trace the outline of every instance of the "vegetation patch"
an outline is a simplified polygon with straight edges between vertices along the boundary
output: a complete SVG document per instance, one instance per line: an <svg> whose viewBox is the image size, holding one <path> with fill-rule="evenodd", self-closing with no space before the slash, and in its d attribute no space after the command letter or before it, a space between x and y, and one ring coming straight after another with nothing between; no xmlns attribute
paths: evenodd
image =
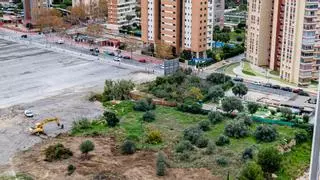
<svg viewBox="0 0 320 180"><path fill-rule="evenodd" d="M57 143L59 144L52 145L46 148L45 151L45 161L49 161L50 162L58 160L67 159L73 155L72 151L69 150L71 149L65 148L63 144Z"/></svg>

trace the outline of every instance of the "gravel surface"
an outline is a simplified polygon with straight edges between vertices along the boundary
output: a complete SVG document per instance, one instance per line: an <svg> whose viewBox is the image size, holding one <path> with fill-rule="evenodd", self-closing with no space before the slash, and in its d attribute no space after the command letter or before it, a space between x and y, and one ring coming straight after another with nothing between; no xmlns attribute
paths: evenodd
<svg viewBox="0 0 320 180"><path fill-rule="evenodd" d="M9 163L12 156L18 151L27 149L36 143L41 141L41 138L29 135L28 128L44 118L53 117L59 117L65 126L64 130L58 129L55 123L48 124L45 130L49 136L54 136L61 132L71 128L72 121L81 117L87 117L92 118L98 116L102 113L103 109L100 104L87 101L90 92L102 92L105 79L130 79L136 82L142 82L154 79L156 75L145 73L143 67L118 63L111 61L93 60L89 58L79 57L71 53L55 51L43 48L36 45L29 45L2 39L0 39L0 143L0 165L4 165ZM35 113L35 117L31 118L24 117L23 112L26 109L31 109Z"/></svg>

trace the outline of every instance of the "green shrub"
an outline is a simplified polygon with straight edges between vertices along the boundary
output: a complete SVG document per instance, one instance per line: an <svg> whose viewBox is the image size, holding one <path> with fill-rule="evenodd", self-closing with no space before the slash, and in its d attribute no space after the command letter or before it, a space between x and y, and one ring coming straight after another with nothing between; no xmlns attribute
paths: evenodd
<svg viewBox="0 0 320 180"><path fill-rule="evenodd" d="M79 148L83 155L84 154L86 157L89 152L94 150L95 146L93 142L89 140L85 140L87 141L82 142Z"/></svg>
<svg viewBox="0 0 320 180"><path fill-rule="evenodd" d="M151 144L160 144L162 141L161 132L157 130L153 130L151 131L147 134L147 138L146 143Z"/></svg>
<svg viewBox="0 0 320 180"><path fill-rule="evenodd" d="M203 148L207 147L208 143L209 140L203 136L200 136L197 141L196 144L197 147L199 148Z"/></svg>
<svg viewBox="0 0 320 180"><path fill-rule="evenodd" d="M255 132L254 134L255 138L259 141L266 142L271 142L275 140L277 136L277 132L275 128L271 126L267 125L261 125L257 127Z"/></svg>
<svg viewBox="0 0 320 180"><path fill-rule="evenodd" d="M242 104L242 101L236 97L225 97L222 101L222 109L226 112L230 113L234 111L235 110L237 110L241 112L243 109L244 108Z"/></svg>
<svg viewBox="0 0 320 180"><path fill-rule="evenodd" d="M124 154L134 154L136 152L136 148L135 143L129 140L125 140L121 146L121 153Z"/></svg>
<svg viewBox="0 0 320 180"><path fill-rule="evenodd" d="M208 120L202 120L204 121L200 121L198 125L201 130L204 131L209 131L210 129L210 121Z"/></svg>
<svg viewBox="0 0 320 180"><path fill-rule="evenodd" d="M303 122L306 123L310 122L309 121L309 116L305 114L306 115L303 115L302 119L303 117Z"/></svg>
<svg viewBox="0 0 320 180"><path fill-rule="evenodd" d="M216 159L216 163L220 166L225 167L228 165L228 162L226 158L224 157L219 157Z"/></svg>
<svg viewBox="0 0 320 180"><path fill-rule="evenodd" d="M209 141L207 145L207 147L205 151L203 152L208 155L214 154L212 153L214 152L216 147L215 148L215 144L211 141Z"/></svg>
<svg viewBox="0 0 320 180"><path fill-rule="evenodd" d="M194 114L205 114L206 112L202 110L202 105L198 103L194 102L187 102L179 104L178 103L177 109L178 111L187 112Z"/></svg>
<svg viewBox="0 0 320 180"><path fill-rule="evenodd" d="M272 147L264 149L263 149L259 151L258 155L257 162L261 167L264 173L273 173L279 170L281 166L282 157L278 150L276 148Z"/></svg>
<svg viewBox="0 0 320 180"><path fill-rule="evenodd" d="M190 141L184 140L182 141L181 141L176 145L175 150L177 153L182 153L187 151L191 151L195 149L194 148L192 144L191 145Z"/></svg>
<svg viewBox="0 0 320 180"><path fill-rule="evenodd" d="M190 159L190 152L188 151L184 151L186 152L181 153L180 152L177 156L180 161L189 161Z"/></svg>
<svg viewBox="0 0 320 180"><path fill-rule="evenodd" d="M151 111L148 111L144 113L143 116L143 121L148 122L153 122L155 119L155 113Z"/></svg>
<svg viewBox="0 0 320 180"><path fill-rule="evenodd" d="M218 138L217 142L216 140L216 145L219 146L223 146L231 143L230 142L230 141L228 137L223 135L220 135Z"/></svg>
<svg viewBox="0 0 320 180"><path fill-rule="evenodd" d="M105 82L104 91L102 95L102 101L104 102L112 100L125 100L130 99L130 95L129 97L130 92L134 89L135 86L133 82L132 81L122 80L118 81L106 80Z"/></svg>
<svg viewBox="0 0 320 180"><path fill-rule="evenodd" d="M70 164L69 166L68 164L67 171L68 171L67 174L68 175L74 174L73 173L76 169L76 167L74 165Z"/></svg>
<svg viewBox="0 0 320 180"><path fill-rule="evenodd" d="M260 166L257 164L253 162L251 162L247 164L241 172L240 177L239 175L239 180L263 180L265 179L264 176L263 172Z"/></svg>
<svg viewBox="0 0 320 180"><path fill-rule="evenodd" d="M120 120L117 118L115 113L114 112L106 111L105 111L103 115L105 120L106 120L108 126L110 127L114 127L118 124Z"/></svg>
<svg viewBox="0 0 320 180"><path fill-rule="evenodd" d="M142 111L144 112L152 110L154 110L156 107L155 103L154 105L151 98L146 98L148 99L142 99L137 101L134 106L134 110L138 111Z"/></svg>
<svg viewBox="0 0 320 180"><path fill-rule="evenodd" d="M259 108L260 108L260 105L258 103L252 102L248 102L247 104L247 108L250 114L252 114L256 113Z"/></svg>
<svg viewBox="0 0 320 180"><path fill-rule="evenodd" d="M209 113L208 116L209 121L213 124L216 124L222 121L224 117L223 116L219 111L213 111Z"/></svg>
<svg viewBox="0 0 320 180"><path fill-rule="evenodd" d="M192 144L196 144L196 143L201 136L202 136L203 132L199 127L190 127L184 130L184 134L183 136L185 140L189 140Z"/></svg>
<svg viewBox="0 0 320 180"><path fill-rule="evenodd" d="M247 127L243 121L236 121L232 122L226 125L224 131L225 135L229 136L230 137L240 138L249 136L250 132L249 133L249 128Z"/></svg>
<svg viewBox="0 0 320 180"><path fill-rule="evenodd" d="M295 139L297 144L300 144L305 142L308 141L308 136L306 131L302 130L295 133Z"/></svg>
<svg viewBox="0 0 320 180"><path fill-rule="evenodd" d="M271 115L275 115L276 113L276 111L274 110L270 110Z"/></svg>
<svg viewBox="0 0 320 180"><path fill-rule="evenodd" d="M68 158L72 156L73 156L72 150L71 152L70 149L64 147L62 144L58 143L59 144L51 145L45 149L45 161L47 161L51 162L55 160L67 159Z"/></svg>
<svg viewBox="0 0 320 180"><path fill-rule="evenodd" d="M213 73L209 75L206 78L207 81L211 83L216 85L225 83L226 82L231 80L231 77L221 73Z"/></svg>
<svg viewBox="0 0 320 180"><path fill-rule="evenodd" d="M92 102L97 101L102 102L102 94L91 94L89 97L89 101Z"/></svg>
<svg viewBox="0 0 320 180"><path fill-rule="evenodd" d="M77 121L73 121L72 130L72 131L81 130L85 130L91 128L91 123L87 118L83 118Z"/></svg>
<svg viewBox="0 0 320 180"><path fill-rule="evenodd" d="M157 157L156 166L156 174L159 176L163 176L165 175L166 167L166 161L163 153L161 152L159 152Z"/></svg>
<svg viewBox="0 0 320 180"><path fill-rule="evenodd" d="M247 148L243 151L242 155L242 159L244 160L253 159L253 149L251 148Z"/></svg>

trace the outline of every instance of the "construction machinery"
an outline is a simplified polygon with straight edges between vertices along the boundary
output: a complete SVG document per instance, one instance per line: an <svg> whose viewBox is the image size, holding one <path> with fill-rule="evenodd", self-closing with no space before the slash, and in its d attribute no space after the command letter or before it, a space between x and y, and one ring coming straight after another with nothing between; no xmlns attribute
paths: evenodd
<svg viewBox="0 0 320 180"><path fill-rule="evenodd" d="M62 130L64 127L64 125L62 124L60 124L60 120L59 119L55 117L56 118L48 118L43 120L38 123L35 124L35 126L30 128L30 133L34 135L36 135L45 134L44 129L44 125L46 125L48 123L52 122L56 122L57 126L61 128Z"/></svg>

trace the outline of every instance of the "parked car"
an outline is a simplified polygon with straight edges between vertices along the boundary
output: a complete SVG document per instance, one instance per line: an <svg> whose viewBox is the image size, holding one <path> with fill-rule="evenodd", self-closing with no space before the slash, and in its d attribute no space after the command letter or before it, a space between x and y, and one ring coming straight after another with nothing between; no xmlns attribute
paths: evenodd
<svg viewBox="0 0 320 180"><path fill-rule="evenodd" d="M165 68L164 64L161 64L160 67L160 69L164 69Z"/></svg>
<svg viewBox="0 0 320 180"><path fill-rule="evenodd" d="M121 58L119 57L114 57L113 60L116 61L120 62L121 60Z"/></svg>
<svg viewBox="0 0 320 180"><path fill-rule="evenodd" d="M27 38L27 36L28 35L25 34L21 35L21 38Z"/></svg>
<svg viewBox="0 0 320 180"><path fill-rule="evenodd" d="M131 57L129 56L123 56L124 59L131 59Z"/></svg>
<svg viewBox="0 0 320 180"><path fill-rule="evenodd" d="M288 87L281 87L281 90L285 91L292 92L292 88Z"/></svg>
<svg viewBox="0 0 320 180"><path fill-rule="evenodd" d="M109 52L108 55L113 56L115 56L115 53L111 52Z"/></svg>
<svg viewBox="0 0 320 180"><path fill-rule="evenodd" d="M270 88L272 87L272 84L271 83L267 83L262 86Z"/></svg>
<svg viewBox="0 0 320 180"><path fill-rule="evenodd" d="M146 59L140 59L139 62L142 63L146 63L147 62Z"/></svg>
<svg viewBox="0 0 320 180"><path fill-rule="evenodd" d="M302 91L299 92L298 95L303 96L310 96L308 93L302 90Z"/></svg>
<svg viewBox="0 0 320 180"><path fill-rule="evenodd" d="M90 52L93 52L95 50L92 48L90 48Z"/></svg>
<svg viewBox="0 0 320 180"><path fill-rule="evenodd" d="M35 116L34 115L32 111L30 110L25 110L24 113L25 116L30 118L31 117Z"/></svg>
<svg viewBox="0 0 320 180"><path fill-rule="evenodd" d="M95 56L99 56L99 53L95 52L92 52L92 55Z"/></svg>
<svg viewBox="0 0 320 180"><path fill-rule="evenodd" d="M233 77L233 80L239 82L243 82L244 81L243 78L239 77L235 77L234 79Z"/></svg>
<svg viewBox="0 0 320 180"><path fill-rule="evenodd" d="M60 39L57 41L57 44L64 44L64 40Z"/></svg>
<svg viewBox="0 0 320 180"><path fill-rule="evenodd" d="M96 48L93 50L97 53L101 53L100 52L98 48Z"/></svg>
<svg viewBox="0 0 320 180"><path fill-rule="evenodd" d="M282 87L279 85L272 85L272 88L275 89L280 89Z"/></svg>
<svg viewBox="0 0 320 180"><path fill-rule="evenodd" d="M298 93L304 90L300 89L299 87L298 89L295 89L291 92L295 93Z"/></svg>
<svg viewBox="0 0 320 180"><path fill-rule="evenodd" d="M261 82L258 82L256 81L252 83L255 85L261 86Z"/></svg>

